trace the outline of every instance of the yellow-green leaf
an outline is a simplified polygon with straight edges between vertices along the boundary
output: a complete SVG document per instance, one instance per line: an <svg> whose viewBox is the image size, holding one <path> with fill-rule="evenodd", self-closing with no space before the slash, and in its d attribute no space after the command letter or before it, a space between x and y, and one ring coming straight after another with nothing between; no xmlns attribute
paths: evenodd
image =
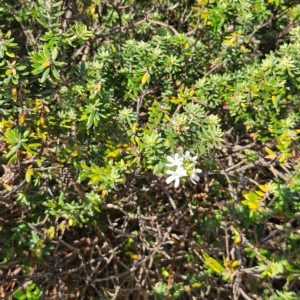
<svg viewBox="0 0 300 300"><path fill-rule="evenodd" d="M270 155L276 154L270 149L271 148L265 147L266 152Z"/></svg>
<svg viewBox="0 0 300 300"><path fill-rule="evenodd" d="M233 268L237 267L239 263L238 260L236 260L231 263L231 268Z"/></svg>
<svg viewBox="0 0 300 300"><path fill-rule="evenodd" d="M203 253L203 257L205 261L205 265L203 266L205 267L212 270L217 273L220 273L224 271L224 267L216 260L208 255L209 254Z"/></svg>
<svg viewBox="0 0 300 300"><path fill-rule="evenodd" d="M120 149L117 149L113 151L109 153L108 153L107 157L113 157L114 158L118 156L120 152Z"/></svg>
<svg viewBox="0 0 300 300"><path fill-rule="evenodd" d="M137 123L134 123L132 126L132 130L135 131L137 130L137 125L138 127Z"/></svg>
<svg viewBox="0 0 300 300"><path fill-rule="evenodd" d="M194 282L192 285L193 288L200 288L201 287L201 283L198 282Z"/></svg>
<svg viewBox="0 0 300 300"><path fill-rule="evenodd" d="M256 195L257 194L262 197L266 194L265 193L260 191L256 191Z"/></svg>
<svg viewBox="0 0 300 300"><path fill-rule="evenodd" d="M258 201L245 200L241 203L247 206L248 206L251 211L256 211L258 210L260 206L260 202Z"/></svg>
<svg viewBox="0 0 300 300"><path fill-rule="evenodd" d="M59 230L64 231L66 226L65 227L65 223L63 222L61 222L58 227ZM74 221L71 219L69 219L68 222L69 224L67 225L71 226L74 224L70 224Z"/></svg>
<svg viewBox="0 0 300 300"><path fill-rule="evenodd" d="M265 158L270 159L275 159L277 157L276 153L273 152L270 148L266 147L265 148L265 149L268 154L269 155L265 156Z"/></svg>
<svg viewBox="0 0 300 300"><path fill-rule="evenodd" d="M7 51L6 50L6 55L12 58L16 57L15 56L15 54L11 52Z"/></svg>
<svg viewBox="0 0 300 300"><path fill-rule="evenodd" d="M27 170L26 174L25 175L25 180L29 183L31 180L31 176L33 175L34 171L32 170L32 166L30 166Z"/></svg>
<svg viewBox="0 0 300 300"><path fill-rule="evenodd" d="M261 197L254 192L249 192L251 193L244 194L245 199L246 200L242 201L242 205L243 204L247 206L248 206L251 211L257 211L260 207L261 206L260 199Z"/></svg>
<svg viewBox="0 0 300 300"><path fill-rule="evenodd" d="M126 175L124 173L122 176L122 183L125 184L126 182Z"/></svg>
<svg viewBox="0 0 300 300"><path fill-rule="evenodd" d="M197 1L199 5L206 5L208 2L208 0L199 0Z"/></svg>
<svg viewBox="0 0 300 300"><path fill-rule="evenodd" d="M142 83L143 85L147 83L148 82L150 78L150 74L147 72L143 75L142 79Z"/></svg>
<svg viewBox="0 0 300 300"><path fill-rule="evenodd" d="M50 66L50 62L48 61L45 62L41 65L44 67L49 67Z"/></svg>
<svg viewBox="0 0 300 300"><path fill-rule="evenodd" d="M272 96L271 98L274 106L275 107L277 107L278 106L277 97L273 95Z"/></svg>
<svg viewBox="0 0 300 300"><path fill-rule="evenodd" d="M169 277L169 275L170 275L168 271L163 267L162 270L162 276L165 277Z"/></svg>
<svg viewBox="0 0 300 300"><path fill-rule="evenodd" d="M181 104L186 105L187 101L185 98L183 98L171 97L171 102L175 104L178 104L183 103Z"/></svg>
<svg viewBox="0 0 300 300"><path fill-rule="evenodd" d="M24 123L25 119L25 113L21 113L19 116L19 123L22 124Z"/></svg>
<svg viewBox="0 0 300 300"><path fill-rule="evenodd" d="M258 185L258 186L263 192L267 192L267 187L266 189L265 185Z"/></svg>
<svg viewBox="0 0 300 300"><path fill-rule="evenodd" d="M241 241L241 237L242 236L239 235L235 236L234 243L235 244L239 244Z"/></svg>
<svg viewBox="0 0 300 300"><path fill-rule="evenodd" d="M282 153L279 158L279 163L285 163L286 162L288 158L285 153Z"/></svg>
<svg viewBox="0 0 300 300"><path fill-rule="evenodd" d="M55 230L54 226L51 226L48 230L48 234L51 239L54 238L55 234Z"/></svg>

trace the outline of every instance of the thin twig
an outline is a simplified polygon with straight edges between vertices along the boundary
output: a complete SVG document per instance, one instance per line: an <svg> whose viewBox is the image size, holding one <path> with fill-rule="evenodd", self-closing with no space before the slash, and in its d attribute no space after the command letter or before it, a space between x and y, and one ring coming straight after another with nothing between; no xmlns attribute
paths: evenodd
<svg viewBox="0 0 300 300"><path fill-rule="evenodd" d="M240 292L243 297L247 300L254 300L248 296L241 287L240 290Z"/></svg>
<svg viewBox="0 0 300 300"><path fill-rule="evenodd" d="M180 212L176 206L176 205L174 201L170 195L168 191L158 177L158 180L161 186L168 198L171 205L176 212L176 214L180 214Z"/></svg>

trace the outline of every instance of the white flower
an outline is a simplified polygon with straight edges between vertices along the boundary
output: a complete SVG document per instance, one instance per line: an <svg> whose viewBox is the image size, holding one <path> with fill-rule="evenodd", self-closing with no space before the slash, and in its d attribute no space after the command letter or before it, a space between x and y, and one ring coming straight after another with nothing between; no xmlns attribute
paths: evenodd
<svg viewBox="0 0 300 300"><path fill-rule="evenodd" d="M182 166L183 160L183 158L178 156L180 155L177 152L174 157L174 158L170 156L167 156L167 160L172 163L168 164L165 165L169 167L178 166L176 167Z"/></svg>
<svg viewBox="0 0 300 300"><path fill-rule="evenodd" d="M200 169L195 169L194 167L193 172L193 173L190 177L191 182L194 184L196 184L196 182L198 182L200 178L197 174L198 172L198 174L202 172L202 170Z"/></svg>
<svg viewBox="0 0 300 300"><path fill-rule="evenodd" d="M196 164L197 162L197 158L199 157L195 156L192 157L189 151L186 151L184 155L184 158L187 159L192 162Z"/></svg>
<svg viewBox="0 0 300 300"><path fill-rule="evenodd" d="M187 176L187 171L181 166L177 166L179 167L175 170L177 171L167 170L166 173L172 175L166 179L166 183L168 184L172 182L173 181L175 181L174 187L176 188L178 187L180 182L180 178L184 176Z"/></svg>

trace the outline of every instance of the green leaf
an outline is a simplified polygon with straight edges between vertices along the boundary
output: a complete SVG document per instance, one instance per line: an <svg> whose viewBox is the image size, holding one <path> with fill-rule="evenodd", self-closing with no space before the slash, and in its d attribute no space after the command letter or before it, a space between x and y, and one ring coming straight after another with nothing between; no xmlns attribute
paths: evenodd
<svg viewBox="0 0 300 300"><path fill-rule="evenodd" d="M19 289L13 293L13 296L18 299L27 299L22 297L26 296L25 295L24 292L20 289Z"/></svg>
<svg viewBox="0 0 300 300"><path fill-rule="evenodd" d="M52 73L55 78L59 80L61 78L57 70L53 65L51 68Z"/></svg>
<svg viewBox="0 0 300 300"><path fill-rule="evenodd" d="M46 46L47 45L44 45L43 50L43 56L46 61L50 61L50 53Z"/></svg>
<svg viewBox="0 0 300 300"><path fill-rule="evenodd" d="M32 240L34 244L38 244L36 243L40 240L38 234L37 234L34 232L32 232Z"/></svg>
<svg viewBox="0 0 300 300"><path fill-rule="evenodd" d="M9 152L10 153L7 153L5 157L8 158L17 152L19 148L20 147L16 146L12 148Z"/></svg>
<svg viewBox="0 0 300 300"><path fill-rule="evenodd" d="M59 17L65 13L65 11L60 11L54 14L55 17Z"/></svg>
<svg viewBox="0 0 300 300"><path fill-rule="evenodd" d="M205 261L205 263L204 267L205 267L212 270L217 273L220 273L224 271L224 267L217 261L213 258L208 255L209 254L203 253L203 257Z"/></svg>
<svg viewBox="0 0 300 300"><path fill-rule="evenodd" d="M18 159L18 155L16 154L12 156L8 162L8 165L10 165Z"/></svg>
<svg viewBox="0 0 300 300"><path fill-rule="evenodd" d="M50 70L50 68L46 68L42 76L40 82L41 80L41 84L42 83L48 78Z"/></svg>
<svg viewBox="0 0 300 300"><path fill-rule="evenodd" d="M43 21L39 18L36 18L36 19L42 26L47 28L48 26L49 28L48 24Z"/></svg>
<svg viewBox="0 0 300 300"><path fill-rule="evenodd" d="M55 61L52 63L56 66L60 66L58 67L64 66L67 64L64 62L59 62Z"/></svg>
<svg viewBox="0 0 300 300"><path fill-rule="evenodd" d="M53 7L53 8L59 6L63 4L63 1L59 1L50 5Z"/></svg>
<svg viewBox="0 0 300 300"><path fill-rule="evenodd" d="M162 172L164 165L161 163L159 163L155 165L153 172L153 174L157 174Z"/></svg>
<svg viewBox="0 0 300 300"><path fill-rule="evenodd" d="M43 72L45 69L42 65L38 65L40 66L36 68L37 69L32 70L32 74L37 75Z"/></svg>
<svg viewBox="0 0 300 300"><path fill-rule="evenodd" d="M27 287L27 291L29 291L29 292L34 290L35 286L35 283L33 283Z"/></svg>
<svg viewBox="0 0 300 300"><path fill-rule="evenodd" d="M58 204L63 207L65 203L64 202L64 194L65 193L61 192L59 198Z"/></svg>
<svg viewBox="0 0 300 300"><path fill-rule="evenodd" d="M154 292L155 299L160 300L166 299L165 298L167 291L168 287L165 283L161 282L157 282L154 287L153 290L153 294Z"/></svg>
<svg viewBox="0 0 300 300"><path fill-rule="evenodd" d="M52 50L52 52L51 56L53 61L55 61L58 55L58 51L57 47L53 47L55 48Z"/></svg>
<svg viewBox="0 0 300 300"><path fill-rule="evenodd" d="M297 268L296 268L290 263L286 261L286 269L290 272L296 273L300 273L300 270Z"/></svg>

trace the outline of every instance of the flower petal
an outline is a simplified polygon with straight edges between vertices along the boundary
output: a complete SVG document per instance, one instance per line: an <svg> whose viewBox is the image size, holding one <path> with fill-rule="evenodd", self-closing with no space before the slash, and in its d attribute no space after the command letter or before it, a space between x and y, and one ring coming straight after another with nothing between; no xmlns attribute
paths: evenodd
<svg viewBox="0 0 300 300"><path fill-rule="evenodd" d="M175 180L175 182L174 187L177 188L178 187L180 182L179 177L178 176Z"/></svg>
<svg viewBox="0 0 300 300"><path fill-rule="evenodd" d="M183 158L178 156L180 155L177 152L174 156L174 158L170 156L167 156L167 160L171 163L167 164L165 165L169 167L176 166L181 166L183 162Z"/></svg>
<svg viewBox="0 0 300 300"><path fill-rule="evenodd" d="M167 156L167 160L171 162L175 161L174 160L171 156Z"/></svg>
<svg viewBox="0 0 300 300"><path fill-rule="evenodd" d="M195 184L199 181L200 177L198 175L194 174L190 177L191 182L194 184Z"/></svg>
<svg viewBox="0 0 300 300"><path fill-rule="evenodd" d="M170 170L166 170L167 175L168 174L172 174L171 175L175 173L174 171Z"/></svg>
<svg viewBox="0 0 300 300"><path fill-rule="evenodd" d="M191 156L191 153L188 151L186 151L184 155L184 158L189 160L190 161L194 163L198 163L197 162L198 157L196 156Z"/></svg>
<svg viewBox="0 0 300 300"><path fill-rule="evenodd" d="M172 175L166 179L166 183L169 184L174 180L177 178Z"/></svg>

